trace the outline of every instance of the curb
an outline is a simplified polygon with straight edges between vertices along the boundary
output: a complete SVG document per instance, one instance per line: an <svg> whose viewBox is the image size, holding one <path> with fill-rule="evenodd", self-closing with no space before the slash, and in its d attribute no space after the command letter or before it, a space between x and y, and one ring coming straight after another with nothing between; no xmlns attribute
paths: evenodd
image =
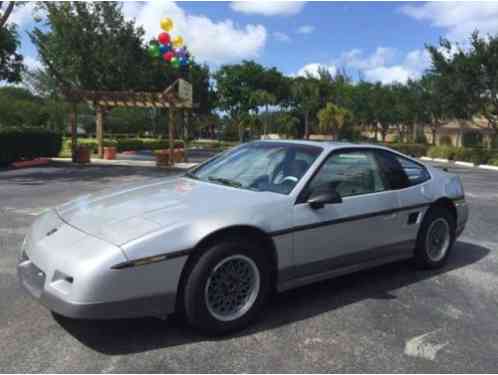
<svg viewBox="0 0 498 375"><path fill-rule="evenodd" d="M11 166L17 169L22 168L26 168L35 166L48 165L51 159L47 158L37 158L32 160L18 161L12 163Z"/></svg>
<svg viewBox="0 0 498 375"><path fill-rule="evenodd" d="M80 166L81 165L93 165L118 166L141 167L157 167L156 161L135 160L131 161L127 160L119 160L91 159L91 162L85 164L73 163L71 159L67 158L53 158L50 160L57 162L61 162ZM197 165L199 163L177 162L173 167L167 166L172 170L186 170L191 168Z"/></svg>
<svg viewBox="0 0 498 375"><path fill-rule="evenodd" d="M498 171L498 166L486 165L479 165L478 168L482 169Z"/></svg>
<svg viewBox="0 0 498 375"><path fill-rule="evenodd" d="M477 165L473 163L469 162L459 161L454 161L450 162L448 159L436 158L432 158L424 156L423 156L418 159L426 161L432 161L446 163L451 163L455 165L470 167L478 168L488 170L498 171L498 166L488 165Z"/></svg>

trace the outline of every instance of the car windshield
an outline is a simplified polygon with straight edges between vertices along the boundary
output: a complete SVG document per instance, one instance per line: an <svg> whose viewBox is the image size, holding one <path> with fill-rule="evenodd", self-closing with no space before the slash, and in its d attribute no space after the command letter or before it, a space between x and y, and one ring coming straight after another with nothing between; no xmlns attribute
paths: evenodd
<svg viewBox="0 0 498 375"><path fill-rule="evenodd" d="M278 142L254 142L233 149L214 158L189 172L186 176L192 178L214 183L257 191L269 191L284 194L289 194L322 151L322 147Z"/></svg>

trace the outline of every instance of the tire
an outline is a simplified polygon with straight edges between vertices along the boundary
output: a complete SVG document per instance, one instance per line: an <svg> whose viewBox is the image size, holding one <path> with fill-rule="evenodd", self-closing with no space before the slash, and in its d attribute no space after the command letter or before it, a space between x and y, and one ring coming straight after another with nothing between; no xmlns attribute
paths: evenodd
<svg viewBox="0 0 498 375"><path fill-rule="evenodd" d="M200 256L187 277L184 292L184 309L187 320L190 325L209 335L221 335L244 328L252 322L259 314L271 289L271 265L263 249L236 241L224 241L209 248Z"/></svg>
<svg viewBox="0 0 498 375"><path fill-rule="evenodd" d="M415 251L415 261L418 268L427 269L433 269L443 267L451 253L456 236L455 235L456 227L455 218L449 210L444 208L435 206L429 209L422 222L417 239ZM440 233L448 233L442 235Z"/></svg>

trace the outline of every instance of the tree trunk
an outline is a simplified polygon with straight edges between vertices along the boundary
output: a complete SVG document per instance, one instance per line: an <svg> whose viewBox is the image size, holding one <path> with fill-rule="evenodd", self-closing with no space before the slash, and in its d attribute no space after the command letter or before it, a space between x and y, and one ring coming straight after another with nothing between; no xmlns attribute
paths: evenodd
<svg viewBox="0 0 498 375"><path fill-rule="evenodd" d="M268 109L268 103L266 106L266 117L263 125L264 127L263 135L266 140L266 136L268 127L269 114Z"/></svg>
<svg viewBox="0 0 498 375"><path fill-rule="evenodd" d="M307 111L305 114L305 130L304 139L309 139L309 114Z"/></svg>
<svg viewBox="0 0 498 375"><path fill-rule="evenodd" d="M173 106L170 106L169 111L169 125L168 129L169 147L169 163L172 167L174 164L174 131L176 116L175 110Z"/></svg>
<svg viewBox="0 0 498 375"><path fill-rule="evenodd" d="M9 17L13 10L15 4L14 1L10 1L3 15L1 16L0 21L0 29L5 25ZM0 3L1 5L1 1Z"/></svg>
<svg viewBox="0 0 498 375"><path fill-rule="evenodd" d="M493 149L498 147L498 130L497 128L493 128L493 132L490 136L490 143L488 147L488 148Z"/></svg>
<svg viewBox="0 0 498 375"><path fill-rule="evenodd" d="M77 162L77 105L73 103L71 110L69 118L69 122L71 127L71 140L72 156L72 160L73 162Z"/></svg>
<svg viewBox="0 0 498 375"><path fill-rule="evenodd" d="M239 136L239 142L242 143L243 143L244 139L243 134L244 136L243 132L243 128L242 121L239 119L237 119L238 124Z"/></svg>
<svg viewBox="0 0 498 375"><path fill-rule="evenodd" d="M98 155L100 159L103 159L103 110L101 106L97 106L96 109L96 135L98 147Z"/></svg>

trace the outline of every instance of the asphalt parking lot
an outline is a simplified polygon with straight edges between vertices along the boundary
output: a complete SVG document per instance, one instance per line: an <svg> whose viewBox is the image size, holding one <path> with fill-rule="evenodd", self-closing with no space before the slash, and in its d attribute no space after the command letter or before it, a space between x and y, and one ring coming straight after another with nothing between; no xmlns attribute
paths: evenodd
<svg viewBox="0 0 498 375"><path fill-rule="evenodd" d="M44 209L85 193L134 182L165 178L172 173L154 168L107 166L74 167L66 164L0 172L0 371L7 372L340 372L498 372L498 172L452 166L448 168L462 177L470 208L470 220L465 231L456 244L452 258L444 269L435 271L416 271L409 262L397 263L304 287L274 297L260 321L245 331L232 336L214 339L199 336L185 325L179 316L164 320L154 318L116 321L79 321L56 317L25 294L18 285L15 269L18 252L24 234L36 215Z"/></svg>

